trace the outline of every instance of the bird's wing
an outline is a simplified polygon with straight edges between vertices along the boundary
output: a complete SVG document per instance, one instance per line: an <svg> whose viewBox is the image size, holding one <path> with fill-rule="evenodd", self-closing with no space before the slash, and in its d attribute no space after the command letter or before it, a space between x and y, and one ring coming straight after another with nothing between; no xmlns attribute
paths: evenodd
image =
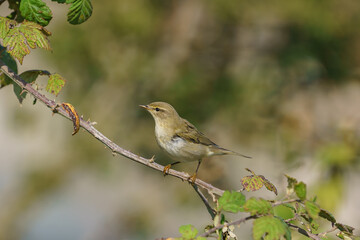
<svg viewBox="0 0 360 240"><path fill-rule="evenodd" d="M184 139L191 142L200 144L207 145L207 146L212 145L217 146L216 144L209 139L202 133L196 129L197 128L185 119L181 119L183 120L185 124L181 124L182 127L177 129L175 132L175 135Z"/></svg>

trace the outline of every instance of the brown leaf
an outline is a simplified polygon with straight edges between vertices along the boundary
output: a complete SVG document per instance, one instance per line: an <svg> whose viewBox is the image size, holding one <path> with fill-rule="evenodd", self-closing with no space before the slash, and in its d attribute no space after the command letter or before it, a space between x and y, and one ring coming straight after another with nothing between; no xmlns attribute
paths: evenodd
<svg viewBox="0 0 360 240"><path fill-rule="evenodd" d="M71 104L67 103L62 103L61 105L64 110L68 113L73 123L74 130L75 131L71 134L74 135L79 131L80 127L80 119L78 114L75 109Z"/></svg>

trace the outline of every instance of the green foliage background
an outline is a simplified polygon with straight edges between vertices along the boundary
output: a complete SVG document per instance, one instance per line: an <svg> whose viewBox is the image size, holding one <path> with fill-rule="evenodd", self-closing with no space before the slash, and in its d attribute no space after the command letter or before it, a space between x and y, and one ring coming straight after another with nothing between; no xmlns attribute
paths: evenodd
<svg viewBox="0 0 360 240"><path fill-rule="evenodd" d="M58 6L48 27L53 34L50 38L53 53L38 57L44 69L53 68L68 80L59 100L72 103L83 116L97 122L99 130L125 148L147 157L156 156L156 161L166 164L169 160L156 145L153 133L153 119L137 105L160 100L171 103L181 115L189 120L218 144L253 157L252 161L233 158L218 158L205 162L200 171L200 177L224 189L238 189L246 166L272 180L279 189L284 189L283 172L294 176L308 185L308 195L317 197L320 206L344 218L342 222L355 226L360 222L359 214L354 211L348 216L345 207L350 196L359 198L360 192L353 187L359 182L359 130L360 114L358 110L359 96L360 30L360 4L356 0L334 1L313 1L309 0L253 2L224 0L202 1L167 1L124 0L120 1L93 1L94 11L89 21L74 27L65 21L65 6ZM71 137L71 123L63 123L63 119L42 115L50 125L34 130L34 124L40 122L29 103L19 110L15 99L10 108L5 117L16 122L7 134L21 138L25 130L36 134L44 130L48 141L43 147L43 154L35 154L28 148L20 158L27 164L15 176L18 183L7 195L10 210L0 216L0 224L2 236L21 239L34 233L31 219L39 219L39 211L47 212L39 206L48 201L56 201L56 197L74 191L73 181L80 181L78 175L87 176L86 186L96 182L89 193L83 192L78 197L80 202L86 206L87 199L96 197L99 211L108 204L113 209L103 212L99 230L89 231L106 239L151 239L157 237L176 235L178 226L189 223L199 228L205 227L208 218L206 210L189 186L168 177L163 180L160 174L125 160L115 158L97 142L84 133ZM90 227L84 223L83 229L72 235L69 227L64 227L71 236L84 236ZM250 231L242 230L238 237L245 239L250 237ZM180 168L191 172L196 165L186 164ZM3 157L9 150L4 142L0 148ZM113 190L122 197L105 195ZM75 198L67 197L64 201L73 202ZM0 142L8 141L4 134ZM359 209L358 203L350 208ZM36 106L37 111L44 106Z"/></svg>

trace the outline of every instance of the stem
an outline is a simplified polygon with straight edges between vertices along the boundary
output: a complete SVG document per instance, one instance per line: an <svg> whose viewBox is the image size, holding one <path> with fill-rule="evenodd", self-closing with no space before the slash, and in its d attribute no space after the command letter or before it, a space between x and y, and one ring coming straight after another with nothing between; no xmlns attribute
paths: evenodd
<svg viewBox="0 0 360 240"><path fill-rule="evenodd" d="M90 122L80 118L80 126L109 148L113 153L117 153L129 159L163 173L164 166L163 166L152 161L152 159L147 159L141 156L135 154L127 150L122 148L113 142L105 136L93 126ZM54 112L59 114L67 119L71 120L69 115L62 107L57 107L58 105L56 102L49 99L42 94L37 91L28 83L22 79L13 71L2 61L0 59L0 70L4 73L23 89L29 93L35 98L43 103ZM219 196L223 194L224 190L215 187L210 184L197 178L193 184L207 190L211 194L215 194ZM190 175L186 173L177 171L169 168L168 175L172 176L183 180L191 183L189 179Z"/></svg>

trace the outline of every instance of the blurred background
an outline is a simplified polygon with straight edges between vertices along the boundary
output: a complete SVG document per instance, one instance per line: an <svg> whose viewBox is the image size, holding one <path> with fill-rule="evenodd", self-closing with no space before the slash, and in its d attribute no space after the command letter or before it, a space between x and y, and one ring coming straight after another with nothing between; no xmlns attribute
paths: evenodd
<svg viewBox="0 0 360 240"><path fill-rule="evenodd" d="M222 189L240 189L240 178L249 174L247 168L265 176L278 187L280 197L285 194L286 181L284 173L307 183L309 196L317 196L319 205L333 213L338 221L356 227L360 226L360 173L359 147L360 99L360 5L357 0L327 1L298 0L290 1L266 1L196 0L170 1L123 0L119 1L93 1L94 13L83 25L75 26L66 23L67 6L46 1L53 11L54 17L48 28L53 34L50 39L53 51L34 50L25 60L19 72L31 69L44 69L61 74L68 81L56 101L71 103L84 118L96 122L99 130L122 147L148 158L155 155L158 163L167 164L171 161L157 146L154 136L154 123L152 117L137 105L161 100L171 103L180 114L221 146L252 156L252 160L229 156L213 158L204 162L199 171L199 177ZM20 107L11 85L0 91L0 239L38 240L47 239L79 239L83 240L148 239L179 236L178 227L189 223L201 230L212 221L198 196L188 184L150 169L120 156L114 157L109 150L84 131L72 136L72 123L50 112L42 103L32 104L32 99L28 97ZM251 239L251 222L236 229L239 239ZM173 168L192 173L197 163L184 163ZM275 199L273 193L261 190L247 195ZM1 7L2 17L8 12L4 3ZM44 88L47 81L40 80L37 87ZM230 215L229 219L236 219L242 215ZM295 233L293 239L305 239Z"/></svg>

